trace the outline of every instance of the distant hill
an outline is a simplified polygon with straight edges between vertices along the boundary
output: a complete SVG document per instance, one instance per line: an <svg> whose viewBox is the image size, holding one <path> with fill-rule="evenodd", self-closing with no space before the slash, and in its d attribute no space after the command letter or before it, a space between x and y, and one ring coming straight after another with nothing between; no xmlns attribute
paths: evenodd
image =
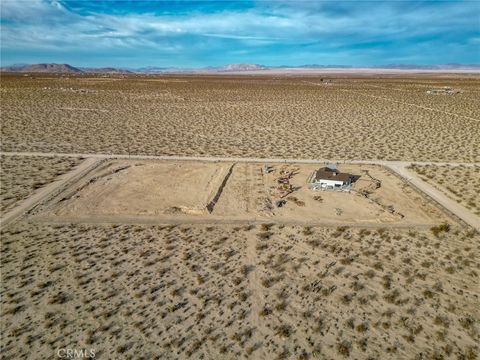
<svg viewBox="0 0 480 360"><path fill-rule="evenodd" d="M18 64L13 64L7 67L9 69L19 69L29 65L30 64L22 63L16 63ZM3 68L2 69L3 71Z"/></svg>
<svg viewBox="0 0 480 360"><path fill-rule="evenodd" d="M89 73L111 74L131 74L132 72L126 69L116 68L112 67L94 68L83 68L82 66L81 71Z"/></svg>
<svg viewBox="0 0 480 360"><path fill-rule="evenodd" d="M428 65L402 64L389 64L387 65L376 66L372 68L394 69L415 70L480 70L480 64L450 64Z"/></svg>
<svg viewBox="0 0 480 360"><path fill-rule="evenodd" d="M351 68L354 66L344 65L331 65L309 64L305 64L307 65L295 66L294 67L288 66L281 66L284 68L301 68L314 69L333 68L339 69L342 68Z"/></svg>
<svg viewBox="0 0 480 360"><path fill-rule="evenodd" d="M241 63L239 64L229 64L219 68L217 68L217 71L222 71L227 72L231 71L235 72L242 71L246 71L265 70L269 68L267 67L262 65L254 64Z"/></svg>
<svg viewBox="0 0 480 360"><path fill-rule="evenodd" d="M0 70L8 72L17 72L40 73L82 73L82 70L79 69L67 64L59 64L51 63L49 64L42 64L20 65L15 65L8 67L4 67Z"/></svg>
<svg viewBox="0 0 480 360"><path fill-rule="evenodd" d="M177 68L173 67L160 67L151 66L147 67L143 67L134 69L130 69L130 71L138 73L149 74L154 74L168 72L175 71L179 71L179 73L182 69Z"/></svg>
<svg viewBox="0 0 480 360"><path fill-rule="evenodd" d="M344 71L352 73L356 71L363 72L380 72L385 71L390 72L394 71L407 72L430 71L447 72L463 71L480 72L480 64L450 64L428 65L402 64L393 64L374 66L358 67L343 65L328 65L312 64L296 66L290 66L286 65L278 66L269 66L247 63L229 64L222 66L211 66L199 68L159 67L152 66L137 68L95 67L83 67L79 68L66 64L61 64L51 63L49 64L16 64L1 68L0 71L7 72L77 74L83 73L104 74L192 74L239 73L251 74L256 73L262 74L279 73L314 73L331 72L335 71L340 72Z"/></svg>
<svg viewBox="0 0 480 360"><path fill-rule="evenodd" d="M190 68L168 67L156 67L154 66L128 69L133 73L152 74L159 74L163 73L166 74L173 73L196 74L208 73L231 72L253 71L260 70L267 70L270 68L264 65L241 63L239 64L229 64L222 66L209 66L201 68Z"/></svg>

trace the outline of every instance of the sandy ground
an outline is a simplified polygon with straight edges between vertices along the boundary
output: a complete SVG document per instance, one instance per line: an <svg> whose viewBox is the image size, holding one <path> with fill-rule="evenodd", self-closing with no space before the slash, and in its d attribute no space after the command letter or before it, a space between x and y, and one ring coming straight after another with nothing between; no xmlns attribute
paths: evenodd
<svg viewBox="0 0 480 360"><path fill-rule="evenodd" d="M376 76L335 75L315 76L136 76L101 78L93 76L18 76L2 74L1 94L2 98L1 150L77 153L109 153L158 155L223 156L280 158L371 159L426 161L480 161L480 113L477 105L480 86L479 75L408 75ZM449 86L462 92L449 96L426 94L430 88Z"/></svg>
<svg viewBox="0 0 480 360"><path fill-rule="evenodd" d="M60 194L48 204L36 211L36 218L42 221L59 221L96 222L100 219L110 222L121 221L133 222L146 219L158 222L256 221L336 225L347 224L372 225L427 226L454 221L402 181L384 168L372 165L341 165L338 170L360 176L350 192L315 191L308 188L307 181L318 165L308 164L269 164L272 172L266 173L263 165L258 163L196 162L114 160L105 164ZM290 181L294 191L288 194L281 191L277 179L283 174L291 171L295 174ZM285 206L277 207L275 203L282 199L286 201ZM207 206L217 196L211 209ZM377 181L381 184L378 188L374 185Z"/></svg>
<svg viewBox="0 0 480 360"><path fill-rule="evenodd" d="M81 168L60 176L74 166L67 158L38 166L26 158L9 164L7 193L2 190L2 207L12 194L24 194L7 206L16 206L20 197L28 206L38 204L25 217L0 229L0 309L1 313L0 350L2 359L57 359L59 348L94 350L97 359L392 359L476 359L480 351L479 270L480 238L478 232L457 223L430 201L381 166L341 164L340 169L361 176L350 193L313 192L306 188L306 180L315 166L307 163L278 165L266 176L261 163L216 163L140 160L108 160L99 155L102 167L75 181L61 181ZM93 76L2 76L0 91L2 99L1 150L64 153L248 157L253 158L395 160L390 166L406 176L411 173L400 160L419 161L480 162L480 113L477 105L480 83L478 75L428 75L356 76L351 75L293 76L134 76L101 78ZM279 198L277 177L283 167L297 170L291 181L295 189L282 209L273 206ZM427 95L427 89L446 85L461 91L453 96ZM454 176L443 174L441 181L463 178L457 170ZM477 198L470 196L459 202L467 206ZM382 186L373 189L377 179Z"/></svg>
<svg viewBox="0 0 480 360"><path fill-rule="evenodd" d="M60 176L70 171L82 161L79 158L30 156L29 157L19 156L10 156L2 155L0 158L0 215L4 216L8 211L14 209L21 201L26 199L38 190L46 186Z"/></svg>
<svg viewBox="0 0 480 360"><path fill-rule="evenodd" d="M434 236L432 231L333 228L288 226L157 226L64 224L54 225L20 222L2 231L1 292L2 317L1 350L3 359L36 359L55 358L59 348L94 349L98 359L146 359L155 357L165 359L278 359L416 359L475 359L478 353L479 319L479 236L454 226Z"/></svg>
<svg viewBox="0 0 480 360"><path fill-rule="evenodd" d="M14 207L3 215L0 220L1 227L5 227L14 222L28 213L39 204L53 197L56 193L60 192L74 182L79 178L93 170L99 163L95 159L89 158L83 160L80 164L70 171L57 177L49 183L37 189L28 197L25 200L21 201Z"/></svg>
<svg viewBox="0 0 480 360"><path fill-rule="evenodd" d="M423 166L415 165L410 168L419 174L422 180L433 185L478 216L480 216L480 191L477 190L480 188L480 165L468 167L464 166L445 166L429 165Z"/></svg>
<svg viewBox="0 0 480 360"><path fill-rule="evenodd" d="M69 216L73 214L94 216L99 215L156 215L181 213L190 214L201 214L207 212L206 207L209 201L214 195L228 168L227 164L168 162L114 161L104 165L88 178L63 195L58 207L54 211L57 216Z"/></svg>

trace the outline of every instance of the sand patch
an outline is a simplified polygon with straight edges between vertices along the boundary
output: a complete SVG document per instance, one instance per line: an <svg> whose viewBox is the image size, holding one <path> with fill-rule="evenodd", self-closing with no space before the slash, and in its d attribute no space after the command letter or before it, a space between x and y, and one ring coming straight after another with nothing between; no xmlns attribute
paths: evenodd
<svg viewBox="0 0 480 360"><path fill-rule="evenodd" d="M224 164L218 166L214 164L202 163L143 162L113 161L95 173L84 183L76 186L70 194L65 195L55 207L53 211L56 215L63 216L123 215L202 214L207 212L206 207L210 199L217 189L224 176L224 171L228 170L228 166Z"/></svg>

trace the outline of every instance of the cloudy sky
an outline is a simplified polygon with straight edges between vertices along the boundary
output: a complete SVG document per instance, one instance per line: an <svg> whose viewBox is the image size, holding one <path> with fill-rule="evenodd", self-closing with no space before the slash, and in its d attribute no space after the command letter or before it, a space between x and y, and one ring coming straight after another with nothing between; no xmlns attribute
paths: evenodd
<svg viewBox="0 0 480 360"><path fill-rule="evenodd" d="M68 63L75 66L168 67L192 67L215 66L231 63L254 63L268 65L332 64L361 66L389 64L442 64L449 63L480 64L480 1L443 1L439 0L421 1L266 1L113 1L1 0L1 65L47 62Z"/></svg>

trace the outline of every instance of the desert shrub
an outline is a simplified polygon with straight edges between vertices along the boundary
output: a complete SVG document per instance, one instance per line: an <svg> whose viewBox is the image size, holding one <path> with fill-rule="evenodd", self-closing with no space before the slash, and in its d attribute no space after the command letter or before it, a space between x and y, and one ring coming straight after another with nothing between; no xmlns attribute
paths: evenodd
<svg viewBox="0 0 480 360"><path fill-rule="evenodd" d="M275 334L283 338L287 338L291 336L293 332L293 328L289 325L283 325L279 326Z"/></svg>
<svg viewBox="0 0 480 360"><path fill-rule="evenodd" d="M262 232L257 234L257 235L260 239L265 240L269 239L272 235L272 233L268 231L264 232Z"/></svg>
<svg viewBox="0 0 480 360"><path fill-rule="evenodd" d="M359 332L364 332L368 331L369 327L367 323L362 323L360 324L356 327L356 330Z"/></svg>
<svg viewBox="0 0 480 360"><path fill-rule="evenodd" d="M261 251L267 249L268 247L267 243L260 243L256 245L256 250Z"/></svg>
<svg viewBox="0 0 480 360"><path fill-rule="evenodd" d="M287 306L288 305L286 301L283 301L275 305L275 309L279 311L283 311L286 310Z"/></svg>
<svg viewBox="0 0 480 360"><path fill-rule="evenodd" d="M313 233L312 228L308 226L304 227L303 231L303 235L308 236L308 235L312 235Z"/></svg>
<svg viewBox="0 0 480 360"><path fill-rule="evenodd" d="M69 301L71 298L70 296L63 292L59 292L50 299L49 302L51 304L63 304Z"/></svg>
<svg viewBox="0 0 480 360"><path fill-rule="evenodd" d="M270 315L272 312L272 311L269 307L265 306L264 306L262 310L261 310L259 314L262 318L263 317Z"/></svg>
<svg viewBox="0 0 480 360"><path fill-rule="evenodd" d="M437 315L434 319L434 324L437 325L445 327L449 327L450 322L448 318L445 316Z"/></svg>
<svg viewBox="0 0 480 360"><path fill-rule="evenodd" d="M319 246L320 246L321 243L320 240L316 239L312 240L308 240L307 243L308 244L311 246L315 248Z"/></svg>
<svg viewBox="0 0 480 360"><path fill-rule="evenodd" d="M460 325L464 328L467 329L472 329L475 323L475 319L471 316L469 315L460 319L459 320Z"/></svg>
<svg viewBox="0 0 480 360"><path fill-rule="evenodd" d="M264 223L260 225L260 230L265 232L269 231L272 226L272 224L268 224Z"/></svg>
<svg viewBox="0 0 480 360"><path fill-rule="evenodd" d="M349 357L352 346L353 345L349 342L345 340L344 341L337 343L336 348L338 353L343 356L345 357Z"/></svg>
<svg viewBox="0 0 480 360"><path fill-rule="evenodd" d="M430 229L435 236L437 237L442 233L446 233L450 231L450 225L446 223L444 223L439 225L431 227L431 229Z"/></svg>

